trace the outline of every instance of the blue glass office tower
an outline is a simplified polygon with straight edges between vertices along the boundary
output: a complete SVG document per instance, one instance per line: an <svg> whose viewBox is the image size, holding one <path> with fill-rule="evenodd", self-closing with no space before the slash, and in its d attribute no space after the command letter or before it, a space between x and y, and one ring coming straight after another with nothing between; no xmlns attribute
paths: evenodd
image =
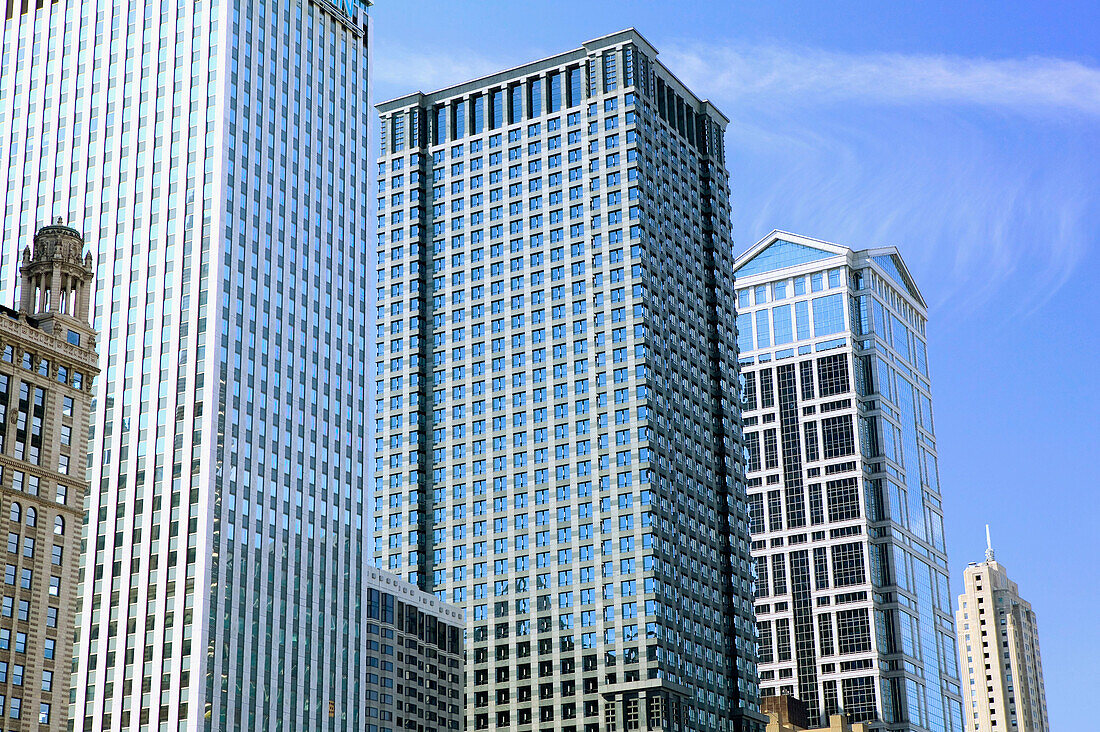
<svg viewBox="0 0 1100 732"><path fill-rule="evenodd" d="M468 730L750 730L758 727L751 565L743 484L728 193L721 112L689 91L656 59L657 51L631 29L591 41L576 50L429 94L413 94L382 104L382 146L378 170L375 479L377 562L466 609Z"/></svg>
<svg viewBox="0 0 1100 732"><path fill-rule="evenodd" d="M171 0L130 4L116 0L9 3L3 38L6 71L0 79L0 138L10 157L0 279L14 288L18 251L38 223L59 217L84 234L96 260L95 328L102 334L84 538L85 548L71 718L77 730L364 730L380 725L365 663L368 638L360 621L365 565L363 473L369 214L369 24L365 5L311 0Z"/></svg>
<svg viewBox="0 0 1100 732"><path fill-rule="evenodd" d="M736 259L737 329L744 394L744 427L753 556L755 560L761 694L791 694L806 702L812 721L827 723L829 715L842 712L874 729L922 732L961 732L962 712L938 470L925 330L927 315L925 302L895 247L854 251L847 247L775 231Z"/></svg>

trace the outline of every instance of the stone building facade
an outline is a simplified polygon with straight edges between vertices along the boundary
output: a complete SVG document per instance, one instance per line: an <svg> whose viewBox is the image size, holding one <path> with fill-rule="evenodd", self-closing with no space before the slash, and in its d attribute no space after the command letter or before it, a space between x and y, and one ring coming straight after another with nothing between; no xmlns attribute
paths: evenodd
<svg viewBox="0 0 1100 732"><path fill-rule="evenodd" d="M78 584L85 579L80 568L81 532L87 482L85 476L89 413L92 407L92 382L97 373L96 334L88 318L93 277L91 256L83 253L84 242L78 232L60 224L43 227L23 254L19 309L0 307L0 517L0 537L6 538L0 599L0 712L6 729L63 730L68 728L69 687ZM95 547L97 560L106 547Z"/></svg>

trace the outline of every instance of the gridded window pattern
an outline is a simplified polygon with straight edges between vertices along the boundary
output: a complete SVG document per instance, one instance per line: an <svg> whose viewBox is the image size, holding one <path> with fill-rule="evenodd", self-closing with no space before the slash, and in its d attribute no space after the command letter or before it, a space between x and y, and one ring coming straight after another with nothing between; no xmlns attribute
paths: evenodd
<svg viewBox="0 0 1100 732"><path fill-rule="evenodd" d="M829 578L827 552L826 547L814 547L814 559L815 589L820 590L829 589Z"/></svg>
<svg viewBox="0 0 1100 732"><path fill-rule="evenodd" d="M801 392L802 400L810 400L814 398L814 363L812 360L802 361L799 365L800 370Z"/></svg>
<svg viewBox="0 0 1100 732"><path fill-rule="evenodd" d="M806 512L805 497L803 491L800 487L785 488L785 493L787 517L788 528L799 528L806 526Z"/></svg>
<svg viewBox="0 0 1100 732"><path fill-rule="evenodd" d="M781 531L783 527L781 495L780 490L773 490L768 492L768 511L769 531Z"/></svg>
<svg viewBox="0 0 1100 732"><path fill-rule="evenodd" d="M848 716L850 722L854 723L870 721L876 718L876 707L875 678L869 677L850 678L841 680L844 713Z"/></svg>
<svg viewBox="0 0 1100 732"><path fill-rule="evenodd" d="M743 408L745 412L757 409L757 399L756 376L755 372L744 373L744 393Z"/></svg>
<svg viewBox="0 0 1100 732"><path fill-rule="evenodd" d="M769 589L767 560L767 556L758 556L753 559L755 566L756 574L755 597L768 597Z"/></svg>
<svg viewBox="0 0 1100 732"><path fill-rule="evenodd" d="M765 469L770 470L777 469L779 466L777 438L776 429L769 429L764 431L764 455Z"/></svg>
<svg viewBox="0 0 1100 732"><path fill-rule="evenodd" d="M838 545L831 547L833 576L834 585L838 588L865 583L865 569L862 543L857 542Z"/></svg>
<svg viewBox="0 0 1100 732"><path fill-rule="evenodd" d="M762 620L757 622L759 636L758 645L758 660L763 663L773 661L773 648L772 625L771 621Z"/></svg>
<svg viewBox="0 0 1100 732"><path fill-rule="evenodd" d="M822 431L823 453L826 460L855 454L855 439L852 414L838 416L826 418L821 421Z"/></svg>
<svg viewBox="0 0 1100 732"><path fill-rule="evenodd" d="M817 616L818 629L819 633L819 647L821 656L829 656L834 654L832 626L832 617L830 613L823 613Z"/></svg>
<svg viewBox="0 0 1100 732"><path fill-rule="evenodd" d="M824 523L824 510L821 486L818 482L808 486L810 514L811 525L819 525Z"/></svg>
<svg viewBox="0 0 1100 732"><path fill-rule="evenodd" d="M848 359L847 354L837 354L824 357L818 359L818 381L819 397L824 398L846 393L850 390Z"/></svg>
<svg viewBox="0 0 1100 732"><path fill-rule="evenodd" d="M826 483L826 490L828 505L829 522L837 522L860 518L860 500L858 484L858 479L853 477L835 480L831 480Z"/></svg>
<svg viewBox="0 0 1100 732"><path fill-rule="evenodd" d="M783 553L772 555L772 566L774 594L778 596L787 594L786 556Z"/></svg>
<svg viewBox="0 0 1100 732"><path fill-rule="evenodd" d="M749 471L757 471L761 469L761 460L760 437L758 432L745 433L746 463L746 469Z"/></svg>
<svg viewBox="0 0 1100 732"><path fill-rule="evenodd" d="M785 618L780 618L775 621L776 637L776 655L778 661L790 661L792 657L791 653L790 620Z"/></svg>
<svg viewBox="0 0 1100 732"><path fill-rule="evenodd" d="M764 531L764 518L763 497L761 493L748 495L749 531L754 534Z"/></svg>
<svg viewBox="0 0 1100 732"><path fill-rule="evenodd" d="M760 386L761 404L762 408L769 408L774 406L774 396L772 371L771 368L760 370Z"/></svg>
<svg viewBox="0 0 1100 732"><path fill-rule="evenodd" d="M838 653L842 654L866 652L871 650L871 642L869 612L867 608L860 608L848 610L840 610L836 613Z"/></svg>
<svg viewBox="0 0 1100 732"><path fill-rule="evenodd" d="M817 425L816 421L812 421L804 423L804 434L806 458L807 462L819 460L819 454L817 434Z"/></svg>

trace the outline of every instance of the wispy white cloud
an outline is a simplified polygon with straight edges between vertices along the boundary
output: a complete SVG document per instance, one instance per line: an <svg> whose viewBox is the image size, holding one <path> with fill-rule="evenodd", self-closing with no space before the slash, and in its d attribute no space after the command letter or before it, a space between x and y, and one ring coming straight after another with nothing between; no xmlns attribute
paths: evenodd
<svg viewBox="0 0 1100 732"><path fill-rule="evenodd" d="M1093 154L1080 135L1049 134L1051 120L1083 121L1089 129L1100 115L1100 68L1060 58L985 59L915 54L856 54L777 45L702 47L696 44L659 42L662 61L699 94L710 97L732 119L726 137L735 195L735 237L742 247L773 228L784 228L856 246L898 245L915 271L921 272L930 304L945 313L966 313L999 300L1007 289L1017 289L1012 316L1039 306L1072 277L1092 246L1097 246L1094 190L1100 183ZM430 91L492 73L546 54L527 48L521 57L479 51L390 45L384 41L376 44L373 73L378 100L415 90Z"/></svg>
<svg viewBox="0 0 1100 732"><path fill-rule="evenodd" d="M1048 58L990 60L947 56L846 53L775 45L706 47L665 43L661 59L695 91L712 99L731 119L726 138L735 190L735 232L741 247L773 228L786 228L856 246L898 245L915 271L921 272L931 306L953 316L1004 301L1006 291L1015 293L1003 315L1016 317L1042 304L1071 278L1092 247L1100 243L1095 232L1096 151L1087 143L1100 138L1100 69L1076 61Z"/></svg>
<svg viewBox="0 0 1100 732"><path fill-rule="evenodd" d="M992 59L955 56L887 53L859 54L778 45L702 47L680 43L662 51L661 58L687 82L734 100L751 98L778 100L799 105L849 101L896 104L942 103L983 105L1028 111L1059 110L1100 116L1100 68L1077 61L1046 57Z"/></svg>
<svg viewBox="0 0 1100 732"><path fill-rule="evenodd" d="M379 43L374 50L372 73L375 84L379 87L383 97L388 96L391 89L400 94L415 90L428 92L497 72L518 62L489 56L476 52L459 49L449 50L415 48Z"/></svg>

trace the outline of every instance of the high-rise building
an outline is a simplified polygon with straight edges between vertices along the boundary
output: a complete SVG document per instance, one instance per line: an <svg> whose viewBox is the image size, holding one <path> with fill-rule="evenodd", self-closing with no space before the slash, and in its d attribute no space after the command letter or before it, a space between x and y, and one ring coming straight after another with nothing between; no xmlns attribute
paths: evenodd
<svg viewBox="0 0 1100 732"><path fill-rule="evenodd" d="M208 0L125 3L112 0L9 3L3 25L4 74L0 77L0 143L5 151L8 184L0 187L5 248L0 279L12 291L18 246L39 222L60 216L85 233L99 276L93 323L101 335L101 375L96 384L79 629L71 722L76 730L361 730L371 723L362 614L365 568L370 562L363 470L370 196L369 22L365 5L347 0Z"/></svg>
<svg viewBox="0 0 1100 732"><path fill-rule="evenodd" d="M466 627L462 610L384 571L368 566L364 585L365 625L363 632L368 637L367 654L362 663L369 668L368 679L380 692L371 707L364 728L370 730L416 730L430 732L461 729L465 714L463 690L463 634Z"/></svg>
<svg viewBox="0 0 1100 732"><path fill-rule="evenodd" d="M1017 584L1008 578L1006 568L995 560L987 525L987 548L984 562L970 564L964 572L964 593L959 595L956 616L959 654L962 668L965 723L966 732L1049 732L1050 728L1043 677L1036 616L1030 604L1020 596Z"/></svg>
<svg viewBox="0 0 1100 732"><path fill-rule="evenodd" d="M20 306L16 309L0 308L0 519L8 539L4 559L4 583L0 590L0 718L5 729L68 730L69 681L77 607L77 589L84 501L88 485L84 471L93 380L99 372L95 333L88 318L93 276L91 255L84 252L84 243L77 231L59 224L43 227L22 254Z"/></svg>
<svg viewBox="0 0 1100 732"><path fill-rule="evenodd" d="M822 724L838 711L875 729L960 732L961 708L925 334L926 303L895 248L857 250L776 230L736 258L737 327L743 388L747 487L756 575L760 686L762 695L792 694L806 703L811 724Z"/></svg>
<svg viewBox="0 0 1100 732"><path fill-rule="evenodd" d="M382 132L378 177L375 498L378 563L466 609L468 730L752 729L761 722L756 694L750 556L742 479L727 172L724 168L723 114L682 85L656 58L658 52L633 29L592 40L572 51L428 94L416 93L381 104Z"/></svg>

